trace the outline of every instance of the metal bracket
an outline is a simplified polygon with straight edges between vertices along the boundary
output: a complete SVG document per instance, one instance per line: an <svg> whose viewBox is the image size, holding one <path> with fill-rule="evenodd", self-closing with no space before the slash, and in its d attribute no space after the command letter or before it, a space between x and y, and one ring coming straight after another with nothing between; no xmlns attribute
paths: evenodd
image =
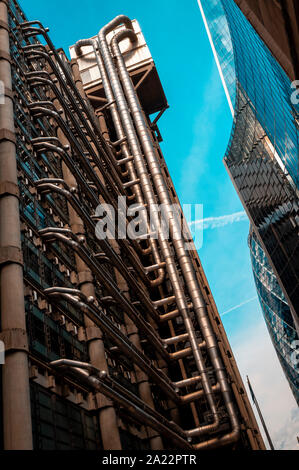
<svg viewBox="0 0 299 470"><path fill-rule="evenodd" d="M0 129L0 141L6 140L11 142L15 144L16 144L16 137L15 133L11 131L8 129Z"/></svg>
<svg viewBox="0 0 299 470"><path fill-rule="evenodd" d="M78 281L79 285L86 284L84 283L89 283L93 282L93 277L91 272L89 271L82 271L78 273Z"/></svg>
<svg viewBox="0 0 299 470"><path fill-rule="evenodd" d="M13 182L8 181L4 181L0 183L0 198L5 195L9 195L16 196L18 199L19 197L19 188L17 184Z"/></svg>
<svg viewBox="0 0 299 470"><path fill-rule="evenodd" d="M12 61L10 54L4 50L0 49L0 60L3 59L7 61L8 61L11 65Z"/></svg>
<svg viewBox="0 0 299 470"><path fill-rule="evenodd" d="M10 352L19 351L24 351L29 352L27 333L25 330L18 328L10 328L12 329L3 330L0 334L0 340L4 343L5 349L6 354Z"/></svg>
<svg viewBox="0 0 299 470"><path fill-rule="evenodd" d="M22 251L20 248L12 246L2 246L4 247L0 247L0 266L4 265L5 264L10 264L15 263L20 265L23 266L23 256Z"/></svg>
<svg viewBox="0 0 299 470"><path fill-rule="evenodd" d="M85 329L86 336L86 340L87 342L92 341L97 339L101 340L102 338L102 334L99 328L95 326L90 326Z"/></svg>
<svg viewBox="0 0 299 470"><path fill-rule="evenodd" d="M96 400L97 408L100 409L101 409L114 406L113 405L113 401L109 398L104 395L105 394L100 393L96 393Z"/></svg>
<svg viewBox="0 0 299 470"><path fill-rule="evenodd" d="M0 20L0 28L2 28L6 30L7 31L9 31L10 28L9 27L8 23L7 23L2 20Z"/></svg>
<svg viewBox="0 0 299 470"><path fill-rule="evenodd" d="M4 95L4 96L11 99L12 100L14 99L14 95L15 95L14 91L13 91L10 89L6 87L5 86Z"/></svg>

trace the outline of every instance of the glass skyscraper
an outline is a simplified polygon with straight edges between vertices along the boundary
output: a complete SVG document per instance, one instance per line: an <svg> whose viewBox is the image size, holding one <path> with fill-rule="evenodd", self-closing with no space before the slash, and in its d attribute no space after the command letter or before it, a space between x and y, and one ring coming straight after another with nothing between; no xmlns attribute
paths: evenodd
<svg viewBox="0 0 299 470"><path fill-rule="evenodd" d="M296 348L298 344L298 334L296 330L299 309L298 280L299 251L298 240L299 211L298 206L298 107L292 98L293 90L290 80L259 36L233 0L200 0L199 4L211 44L234 119L232 131L224 162L235 187L250 219L252 228L249 240L254 276L260 301L268 328L274 345L297 402L299 403L298 365L296 365Z"/></svg>
<svg viewBox="0 0 299 470"><path fill-rule="evenodd" d="M280 362L282 366L291 388L297 402L299 402L299 382L298 369L292 359L294 351L294 347L295 341L299 339L295 329L289 306L275 276L263 249L262 249L254 232L252 230L249 236L250 253L254 277L260 303L263 311L266 324L274 345Z"/></svg>

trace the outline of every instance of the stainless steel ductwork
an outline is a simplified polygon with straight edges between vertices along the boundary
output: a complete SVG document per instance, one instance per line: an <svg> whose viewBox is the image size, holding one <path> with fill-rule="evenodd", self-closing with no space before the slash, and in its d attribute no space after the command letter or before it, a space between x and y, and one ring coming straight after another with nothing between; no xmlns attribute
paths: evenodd
<svg viewBox="0 0 299 470"><path fill-rule="evenodd" d="M231 422L233 431L229 439L237 439L239 434L239 426L232 400L230 388L227 382L216 341L208 316L202 294L195 275L193 266L179 233L180 229L177 225L170 208L172 202L168 192L144 117L138 102L138 98L121 54L118 44L121 40L127 37L134 41L136 37L129 19L123 16L119 16L103 28L98 35L99 46L111 84L115 98L134 158L134 164L149 206L156 203L147 173L141 150L142 149L159 198L160 203L169 208L169 216L172 241L178 257L188 291L192 300L194 310L204 338L207 343L207 349L216 374ZM202 358L195 341L195 334L190 322L189 312L182 287L173 261L169 255L169 248L166 240L158 239L164 257L179 309L183 317L190 340L199 371L203 378L203 385L212 411L215 417L215 422L209 426L190 431L190 435L194 436L216 429L219 424L216 408L208 378L205 374ZM124 24L130 28L116 34L111 42L111 50L117 62L118 71L127 100L126 102L118 76L113 63L106 39L107 34L120 24ZM138 140L130 115L131 111L139 138Z"/></svg>
<svg viewBox="0 0 299 470"><path fill-rule="evenodd" d="M100 32L98 38L99 42L99 46L118 108L134 160L136 171L140 181L144 196L149 208L153 208L158 202L155 197L148 172L144 161L139 141L135 131L134 125L130 115L130 111L121 86L106 39L107 34L120 24L126 24L131 25L130 20L123 16L119 16L103 28ZM212 413L214 417L214 425L216 429L219 423L217 411L214 398L209 378L206 372L203 359L189 313L188 305L179 275L168 242L161 233L158 233L158 241L166 266L176 300L177 305L184 322L198 370L202 377L202 385ZM119 58L121 58L120 50L117 57L120 74L123 80L123 85L135 122L136 127L139 133L140 141L144 146L143 150L146 156L150 154L152 150L151 140L148 136L145 124L139 122L140 114L131 106L138 101L132 84L130 88L131 81L124 64L122 69L120 67ZM166 190L164 199L162 190L159 186L157 190L161 203L165 203L169 205L169 211L171 203L166 194ZM158 232L160 224L158 215L153 209L153 224ZM151 160L146 160L149 166L149 171L155 183L155 169L151 167ZM180 236L178 232L175 235ZM116 44L113 39L113 44Z"/></svg>

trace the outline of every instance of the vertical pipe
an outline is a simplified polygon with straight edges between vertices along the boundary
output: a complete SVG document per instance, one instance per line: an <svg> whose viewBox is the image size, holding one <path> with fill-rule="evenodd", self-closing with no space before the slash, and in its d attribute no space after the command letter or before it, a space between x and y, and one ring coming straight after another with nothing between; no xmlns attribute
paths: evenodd
<svg viewBox="0 0 299 470"><path fill-rule="evenodd" d="M160 165L153 147L151 136L147 128L137 96L118 44L123 38L128 37L135 42L136 36L131 28L120 32L113 37L111 44L112 51L117 61L119 73L135 124L136 128L155 187L161 203L163 204L167 211L169 216L169 223L173 244L192 303L201 331L206 342L208 353L210 358L221 389L222 395L230 418L233 431L229 439L238 439L240 428L230 388L226 377L217 343L208 315L204 299L197 281L193 265L190 256L186 250L180 227L171 211L171 199L164 178L162 174ZM99 34L99 40L103 48L105 47L104 42L105 37L102 30ZM201 434L205 428L197 428L197 432Z"/></svg>
<svg viewBox="0 0 299 470"><path fill-rule="evenodd" d="M108 103L111 103L110 109L118 140L124 140L120 145L124 159L130 157L129 147L126 141L126 137L114 97L113 91L102 59L101 52L97 52L96 41L91 39L77 41L75 49L78 56L82 46L92 45L101 77L105 93ZM160 264L161 260L156 242L156 241L150 238L149 242L153 256L154 262L156 264ZM144 206L144 199L139 184L135 184L132 189L136 196L136 201L140 206ZM164 278L164 269L159 268L158 271L158 277L151 281L151 286L155 287L161 284ZM127 166L131 181L135 181L137 177L134 166L132 162L128 162ZM102 112L99 117L100 123L104 124ZM106 129L102 130L105 132L106 138L108 138Z"/></svg>
<svg viewBox="0 0 299 470"><path fill-rule="evenodd" d="M144 192L145 198L149 208L156 206L156 199L148 172L144 162L142 153L131 117L120 81L112 59L106 39L106 35L121 23L130 24L130 20L126 17L120 16L107 25L100 31L98 36L99 48L102 54L106 69L122 121L122 122L134 159L135 166ZM192 350L197 368L202 377L202 385L212 413L214 418L214 425L216 429L219 424L219 419L210 380L206 370L204 362L189 313L188 304L182 286L179 274L175 264L169 244L163 234L158 232L158 237L159 243L167 268L168 273L179 310L182 316L186 329L188 333ZM124 89L127 85L127 81L129 81L130 95L133 94L131 105L131 111L133 111L133 106L137 98L117 43L113 41L114 49L119 65L119 72L122 74ZM158 229L160 222L158 213L154 210L152 216L154 225ZM149 170L154 181L157 169L153 172L149 164ZM140 134L141 139L146 133L143 128Z"/></svg>
<svg viewBox="0 0 299 470"><path fill-rule="evenodd" d="M95 41L91 39L77 41L75 49L77 55L80 55L81 47L91 45L94 52L101 77L105 93L108 103L111 103L110 109L118 140L123 140L126 135L124 131L109 79L102 58L101 52L97 50L97 46ZM138 383L139 395L148 404L154 408L154 405L148 379L144 373L140 371L136 374L143 377ZM140 341L137 329L132 320L126 315L125 320L127 327L131 333L130 339L137 348L141 349ZM160 264L161 261L156 240L150 240L150 246L155 264ZM103 113L99 113L99 120L102 133L106 140L110 141L109 135ZM162 449L163 444L160 436L153 435L150 439L151 448L154 450ZM139 205L144 205L144 198L140 187L137 183L133 188L136 195L136 199ZM159 269L157 278L151 282L151 287L159 286L163 281L165 275L163 269ZM121 144L121 150L124 158L130 157L130 149L125 139ZM130 180L136 180L137 176L132 162L128 162L127 166L130 176ZM173 410L171 411L174 421L177 419L176 406L172 403ZM116 277L121 281L122 277L116 270ZM76 73L79 74L78 68L76 68ZM120 290L126 291L126 288ZM114 250L117 251L117 246ZM167 374L167 370L164 372Z"/></svg>
<svg viewBox="0 0 299 470"><path fill-rule="evenodd" d="M5 103L0 105L0 132L1 136L0 147L0 252L10 251L11 255L7 263L0 266L1 302L1 334L2 338L8 338L13 331L27 337L26 330L24 298L23 273L21 264L17 260L21 253L19 203L17 195L17 185L16 148L13 104L11 92L12 88L8 17L7 2L0 1L0 78L5 88ZM28 361L28 353L27 348L21 348L20 340L16 338L9 346L3 367L3 412L4 448L8 450L32 450L32 432Z"/></svg>

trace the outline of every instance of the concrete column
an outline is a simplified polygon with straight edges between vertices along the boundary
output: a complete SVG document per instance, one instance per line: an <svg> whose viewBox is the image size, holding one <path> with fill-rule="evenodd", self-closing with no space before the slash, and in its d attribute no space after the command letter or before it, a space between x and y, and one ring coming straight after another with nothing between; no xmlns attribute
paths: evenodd
<svg viewBox="0 0 299 470"><path fill-rule="evenodd" d="M153 409L155 409L149 381L147 376L138 366L134 365L134 368L136 375L139 395L142 400ZM125 314L124 317L125 324L128 332L128 337L135 347L141 351L142 351L142 347L140 341L138 330L133 320ZM158 433L150 428L147 428L148 433L149 437L150 446L152 450L163 450L164 448L162 439ZM115 273L117 284L119 288L128 299L130 300L128 285L117 269L115 269ZM115 251L120 254L119 247L116 240L111 240L111 243Z"/></svg>
<svg viewBox="0 0 299 470"><path fill-rule="evenodd" d="M28 344L26 330L22 260L20 233L20 222L17 179L15 134L14 123L10 58L10 52L8 26L8 12L6 2L0 0L0 78L5 88L5 103L0 105L0 252L1 263L0 267L1 311L1 338L5 345L6 352L3 370L3 418L4 448L8 450L32 450L32 433L28 362Z"/></svg>

